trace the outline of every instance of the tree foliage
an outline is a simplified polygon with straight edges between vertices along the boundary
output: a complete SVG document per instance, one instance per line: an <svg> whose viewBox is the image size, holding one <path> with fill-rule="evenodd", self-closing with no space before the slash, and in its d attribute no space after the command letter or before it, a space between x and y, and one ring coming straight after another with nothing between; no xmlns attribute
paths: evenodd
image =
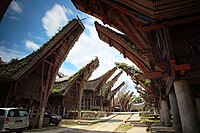
<svg viewBox="0 0 200 133"><path fill-rule="evenodd" d="M135 96L134 94L133 101L134 104L142 103L143 101L141 97L139 96Z"/></svg>

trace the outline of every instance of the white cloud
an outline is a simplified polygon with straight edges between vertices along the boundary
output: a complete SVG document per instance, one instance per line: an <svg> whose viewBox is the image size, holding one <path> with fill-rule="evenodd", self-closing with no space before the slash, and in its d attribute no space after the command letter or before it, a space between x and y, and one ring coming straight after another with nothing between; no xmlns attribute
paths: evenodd
<svg viewBox="0 0 200 133"><path fill-rule="evenodd" d="M42 24L44 29L45 29L47 36L51 37L57 33L60 29L61 28L68 23L69 20L68 19L66 15L73 14L73 12L69 9L68 9L61 5L56 3L50 10L46 11L45 15L42 19Z"/></svg>
<svg viewBox="0 0 200 133"><path fill-rule="evenodd" d="M29 40L26 40L25 45L29 50L34 50L35 52L38 48L39 50L39 45L38 45L35 43Z"/></svg>
<svg viewBox="0 0 200 133"><path fill-rule="evenodd" d="M10 9L16 13L19 14L23 13L22 6L20 5L21 4L13 0L10 5Z"/></svg>
<svg viewBox="0 0 200 133"><path fill-rule="evenodd" d="M0 42L0 56L3 61L8 62L12 59L16 58L20 59L24 57L26 55L20 51L14 50L9 48L2 44L5 42Z"/></svg>
<svg viewBox="0 0 200 133"><path fill-rule="evenodd" d="M14 20L19 20L19 18L15 16L9 16L9 19Z"/></svg>

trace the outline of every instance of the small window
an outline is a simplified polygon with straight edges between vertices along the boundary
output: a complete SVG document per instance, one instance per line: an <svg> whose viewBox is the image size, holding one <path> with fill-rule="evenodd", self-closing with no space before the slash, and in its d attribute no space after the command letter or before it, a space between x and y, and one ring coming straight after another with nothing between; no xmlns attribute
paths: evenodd
<svg viewBox="0 0 200 133"><path fill-rule="evenodd" d="M5 110L0 109L0 116L4 116L5 114Z"/></svg>

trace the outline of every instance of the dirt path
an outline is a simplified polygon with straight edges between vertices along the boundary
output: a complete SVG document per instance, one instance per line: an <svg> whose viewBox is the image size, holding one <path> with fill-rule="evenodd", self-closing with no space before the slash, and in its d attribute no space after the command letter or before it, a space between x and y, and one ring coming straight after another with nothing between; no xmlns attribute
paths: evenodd
<svg viewBox="0 0 200 133"><path fill-rule="evenodd" d="M91 131L101 131L114 132L117 127L131 116L130 114L120 114L115 117L105 122L101 122L87 127L84 127L83 129Z"/></svg>
<svg viewBox="0 0 200 133"><path fill-rule="evenodd" d="M40 132L33 132L36 133L110 133L114 132L117 127L131 116L133 114L120 114L115 117L109 120L104 122L100 122L89 126L77 126L65 128L62 128L51 130Z"/></svg>

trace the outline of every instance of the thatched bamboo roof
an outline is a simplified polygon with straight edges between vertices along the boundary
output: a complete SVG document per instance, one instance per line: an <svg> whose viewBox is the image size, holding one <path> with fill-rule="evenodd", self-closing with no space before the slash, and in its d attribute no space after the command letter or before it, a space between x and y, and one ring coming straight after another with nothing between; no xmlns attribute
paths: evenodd
<svg viewBox="0 0 200 133"><path fill-rule="evenodd" d="M104 74L100 77L96 79L88 81L85 87L84 86L84 90L89 90L96 91L94 90L99 89L100 85L102 88L105 83L112 75L117 69L115 66L114 68L110 70Z"/></svg>
<svg viewBox="0 0 200 133"><path fill-rule="evenodd" d="M95 22L95 26L98 33L100 39L105 42L111 46L115 48L119 51L126 57L128 58L133 62L144 72L149 72L150 70L149 58L146 57L148 56L144 56L143 51L138 48L128 37L123 34L118 33L114 31L107 27L101 25L97 22Z"/></svg>
<svg viewBox="0 0 200 133"><path fill-rule="evenodd" d="M36 51L35 51L31 54L22 59L12 59L9 63L0 65L0 82L2 81L6 82L7 81L11 81L16 79L22 75L32 67L37 63L35 62L37 62L42 59L43 55L53 47L56 41L57 41L64 36L64 33L68 32L70 29L70 25L72 25L78 22L78 20L77 19L73 19L65 26L54 36L46 43L42 46Z"/></svg>
<svg viewBox="0 0 200 133"><path fill-rule="evenodd" d="M69 78L68 79L56 81L53 88L52 93L60 95L65 95L74 85L75 84L76 84L78 78L83 75L85 71L91 71L90 75L92 74L93 70L95 70L99 65L99 61L97 57L95 60L93 60L88 64L84 67L79 70L79 71ZM82 80L86 80L88 79L84 79Z"/></svg>
<svg viewBox="0 0 200 133"><path fill-rule="evenodd" d="M102 89L103 91L103 95L105 100L107 100L108 96L111 92L111 90L113 86L117 81L119 77L120 77L123 72L121 70L114 78L110 80L104 85Z"/></svg>
<svg viewBox="0 0 200 133"><path fill-rule="evenodd" d="M125 84L124 80L118 87L111 91L111 98L115 96L113 95L117 95L116 94Z"/></svg>

